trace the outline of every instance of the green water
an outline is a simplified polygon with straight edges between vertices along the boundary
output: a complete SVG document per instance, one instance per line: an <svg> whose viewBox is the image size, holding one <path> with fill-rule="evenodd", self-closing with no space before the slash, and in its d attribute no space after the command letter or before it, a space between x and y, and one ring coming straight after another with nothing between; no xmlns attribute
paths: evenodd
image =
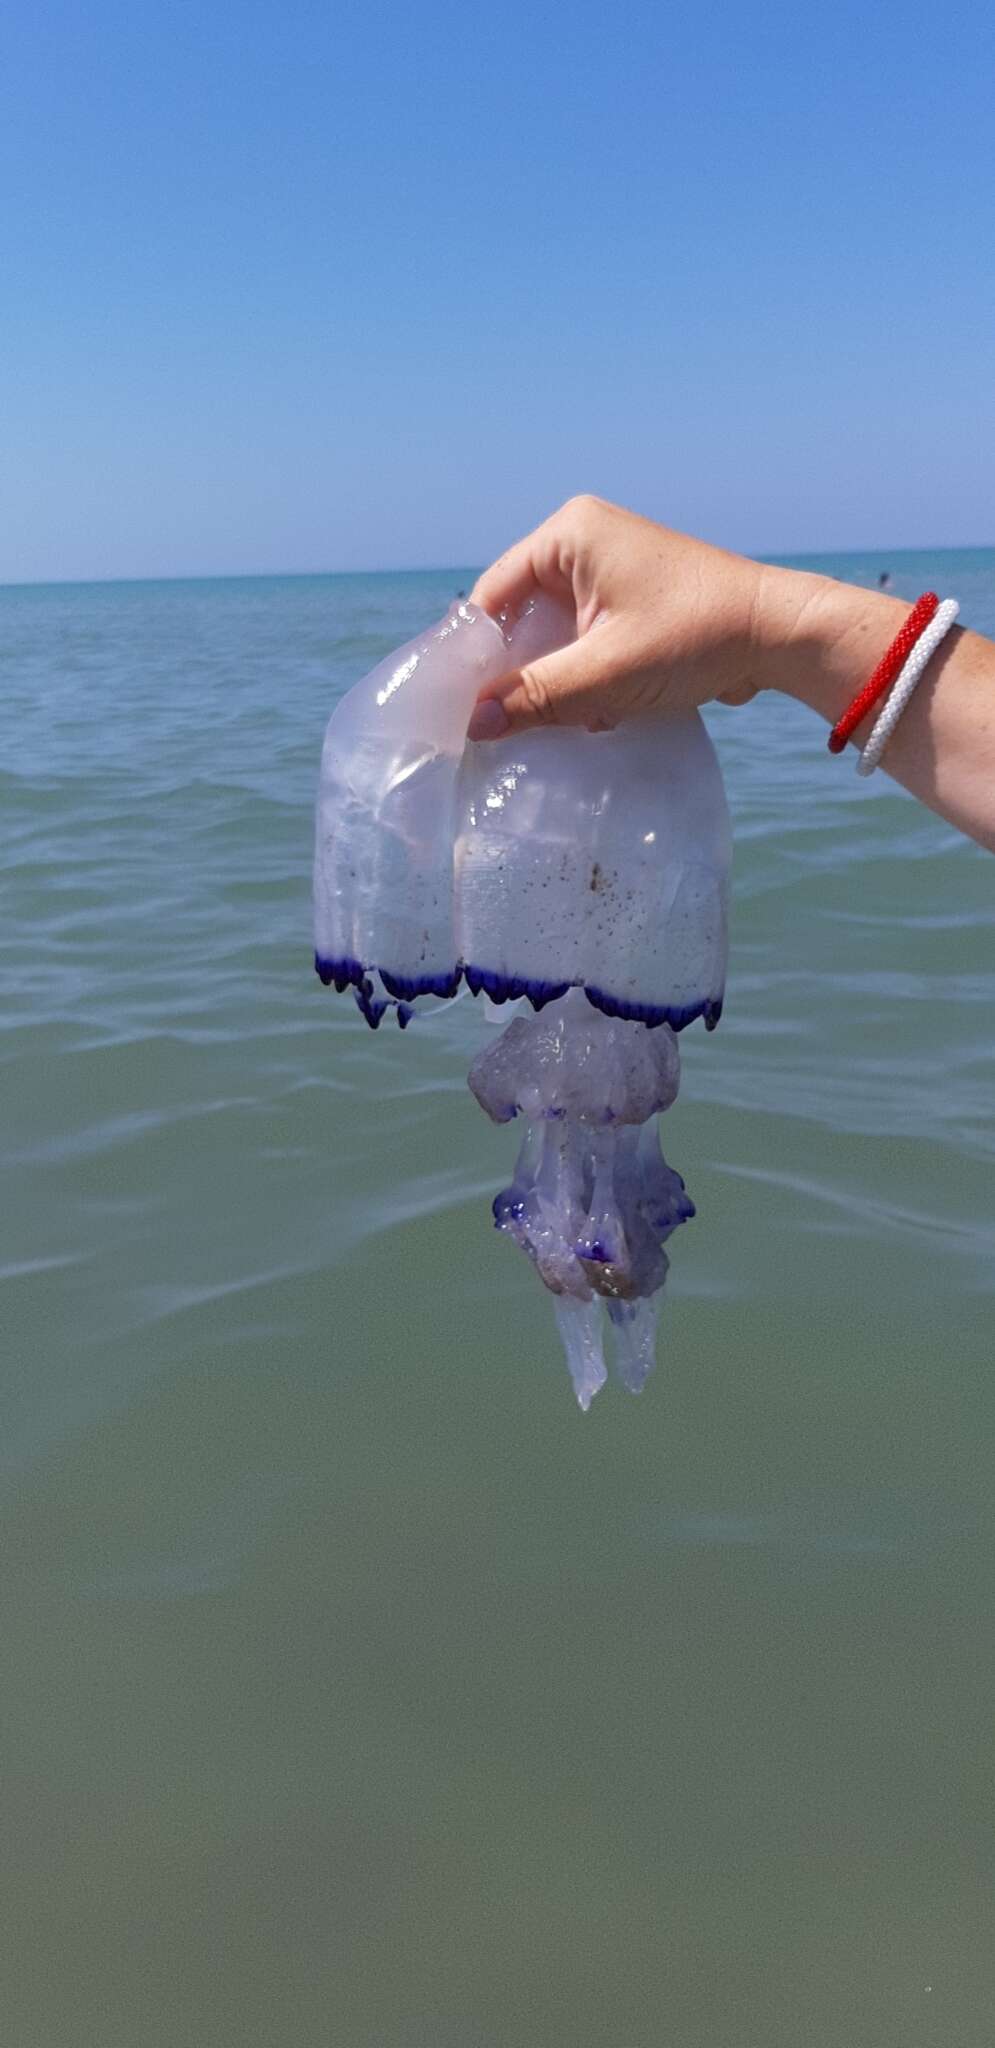
<svg viewBox="0 0 995 2048"><path fill-rule="evenodd" d="M522 1259L490 1228L489 1195L509 1177L514 1139L484 1123L462 1080L485 1026L467 1001L418 1029L373 1035L310 972L310 812L322 729L334 694L469 581L446 575L18 589L0 592L0 1095L4 1168L0 1271L3 2037L22 2048L910 2048L990 2048L995 2035L993 1642L995 865L878 776L863 786L806 714L772 703L714 715L738 843L732 973L720 1031L684 1033L685 1084L663 1134L699 1210L675 1239L656 1373L638 1401L609 1388L584 1419L574 1406L548 1303ZM889 560L897 589L953 591L968 622L995 631L995 552ZM862 581L887 564L877 557L825 564Z"/></svg>

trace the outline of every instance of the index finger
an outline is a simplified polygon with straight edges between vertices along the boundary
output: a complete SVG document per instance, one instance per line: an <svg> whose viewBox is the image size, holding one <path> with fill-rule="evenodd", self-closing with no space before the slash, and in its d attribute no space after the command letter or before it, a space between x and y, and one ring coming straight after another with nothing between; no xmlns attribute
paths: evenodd
<svg viewBox="0 0 995 2048"><path fill-rule="evenodd" d="M471 601L495 618L506 612L516 618L528 601L540 589L569 602L572 598L571 578L563 567L551 530L554 521L547 521L504 553L478 579L471 593Z"/></svg>

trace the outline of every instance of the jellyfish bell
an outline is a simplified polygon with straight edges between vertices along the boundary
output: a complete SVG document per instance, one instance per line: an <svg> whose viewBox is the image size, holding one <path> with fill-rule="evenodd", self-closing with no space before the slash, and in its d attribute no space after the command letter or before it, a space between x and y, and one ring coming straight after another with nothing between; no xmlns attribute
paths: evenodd
<svg viewBox="0 0 995 2048"><path fill-rule="evenodd" d="M720 773L710 741L696 712L672 720L632 719L603 734L556 727L481 745L465 742L466 727L479 689L512 667L567 644L574 622L554 600L539 596L508 631L467 602L454 605L445 620L392 655L347 694L329 720L322 757L315 856L315 964L325 984L412 1004L423 995L451 996L461 980L499 1002L526 994L537 1008L577 984L603 1013L680 1028L700 1014L711 1028L720 1014L724 980L729 827Z"/></svg>
<svg viewBox="0 0 995 2048"><path fill-rule="evenodd" d="M695 1212L682 1182L660 1153L655 1119L676 1096L680 1065L676 1033L701 1016L710 1030L721 1014L725 969L730 830L721 774L699 715L628 719L606 734L551 727L479 745L465 740L470 713L482 686L573 639L576 623L560 604L540 595L510 624L463 602L356 685L334 710L325 735L318 799L314 878L316 968L325 986L351 991L367 1023L376 1028L391 1011L403 1029L427 1000L452 997L461 985L499 1005L525 997L531 1005L472 1063L470 1089L493 1121L523 1120L525 1131L512 1183L494 1202L495 1223L524 1249L552 1294L578 1400L585 1409L604 1379L603 1319L613 1331L615 1368L624 1385L638 1392L653 1361L656 1301L667 1274L666 1238Z"/></svg>

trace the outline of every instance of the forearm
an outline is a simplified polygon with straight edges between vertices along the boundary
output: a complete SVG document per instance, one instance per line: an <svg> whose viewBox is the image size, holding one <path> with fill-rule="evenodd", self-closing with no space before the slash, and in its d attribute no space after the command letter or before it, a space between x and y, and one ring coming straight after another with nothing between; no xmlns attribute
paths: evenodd
<svg viewBox="0 0 995 2048"><path fill-rule="evenodd" d="M995 643L955 626L932 659L885 750L881 767L928 806L990 850L995 851ZM911 607L894 597L798 572L771 569L765 572L761 603L765 682L815 709L831 726L838 720L897 633ZM880 703L857 728L853 742L862 747L881 708Z"/></svg>

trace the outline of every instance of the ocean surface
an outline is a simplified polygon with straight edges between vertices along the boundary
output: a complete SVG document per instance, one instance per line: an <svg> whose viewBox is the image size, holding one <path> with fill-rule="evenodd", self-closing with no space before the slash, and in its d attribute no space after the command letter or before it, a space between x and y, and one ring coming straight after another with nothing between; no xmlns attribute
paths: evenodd
<svg viewBox="0 0 995 2048"><path fill-rule="evenodd" d="M817 720L780 701L709 713L727 777L737 843L731 977L721 1029L683 1034L684 1084L664 1139L699 1208L675 1241L656 1372L639 1400L609 1386L585 1419L574 1404L548 1301L521 1257L490 1226L489 1197L509 1176L515 1139L486 1125L463 1083L469 1054L489 1028L468 998L411 1031L370 1033L312 974L309 924L312 805L323 726L336 694L471 583L462 569L426 574L25 587L0 590L0 1464L1 2032L14 2048L913 2048L990 2048L995 2036L995 863L887 782L829 758ZM995 550L825 559L832 574L960 596L964 622L995 633Z"/></svg>

